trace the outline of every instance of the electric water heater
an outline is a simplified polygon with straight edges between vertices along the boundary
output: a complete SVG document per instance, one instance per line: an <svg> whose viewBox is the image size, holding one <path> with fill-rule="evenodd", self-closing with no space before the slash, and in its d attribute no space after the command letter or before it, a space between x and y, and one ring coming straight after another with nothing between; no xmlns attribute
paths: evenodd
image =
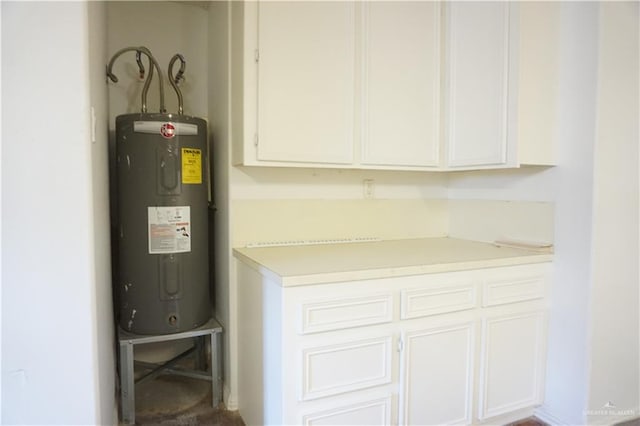
<svg viewBox="0 0 640 426"><path fill-rule="evenodd" d="M140 334L165 334L189 330L206 322L211 316L209 292L208 237L207 128L206 120L180 114L152 113L121 114L116 119L117 212L118 275L116 279L120 326L127 331Z"/></svg>

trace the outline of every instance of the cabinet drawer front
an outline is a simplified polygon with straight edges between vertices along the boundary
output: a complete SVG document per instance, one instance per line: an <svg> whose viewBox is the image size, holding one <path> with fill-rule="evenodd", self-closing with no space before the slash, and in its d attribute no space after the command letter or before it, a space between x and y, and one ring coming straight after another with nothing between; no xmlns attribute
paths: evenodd
<svg viewBox="0 0 640 426"><path fill-rule="evenodd" d="M301 423L306 426L337 425L350 425L354 424L369 425L386 425L391 424L391 397L389 397L366 401L359 403L342 406L316 413L313 413L303 416Z"/></svg>
<svg viewBox="0 0 640 426"><path fill-rule="evenodd" d="M541 274L532 276L501 280L493 280L485 282L483 286L483 306L486 307L543 298L545 294L545 277Z"/></svg>
<svg viewBox="0 0 640 426"><path fill-rule="evenodd" d="M301 400L309 400L389 383L391 382L391 365L392 361L391 342L391 335L378 338L375 338L334 345L304 349L302 353L303 358L302 391Z"/></svg>
<svg viewBox="0 0 640 426"><path fill-rule="evenodd" d="M426 289L403 290L401 296L401 319L409 319L476 308L477 302L475 285L469 284L448 288Z"/></svg>
<svg viewBox="0 0 640 426"><path fill-rule="evenodd" d="M392 322L392 294L381 295L317 302L302 303L301 308L301 334L305 334L385 323Z"/></svg>

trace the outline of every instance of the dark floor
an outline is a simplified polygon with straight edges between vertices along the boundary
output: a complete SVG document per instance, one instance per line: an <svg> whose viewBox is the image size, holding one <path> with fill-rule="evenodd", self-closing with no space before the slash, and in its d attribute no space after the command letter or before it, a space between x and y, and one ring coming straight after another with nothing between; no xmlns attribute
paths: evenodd
<svg viewBox="0 0 640 426"><path fill-rule="evenodd" d="M137 419L136 424L143 425L164 425L177 426L190 425L239 426L244 426L244 423L237 412L232 412L221 409L214 410L211 406L208 398L197 405L184 412L168 415L144 416ZM534 417L532 417L512 423L506 426L550 426Z"/></svg>
<svg viewBox="0 0 640 426"><path fill-rule="evenodd" d="M222 405L216 408L212 407L211 391L209 382L168 375L160 377L136 387L136 425L190 426L202 425L217 426L244 426L244 423L238 413L225 410ZM533 417L532 417L509 424L508 426L548 426L547 424Z"/></svg>
<svg viewBox="0 0 640 426"><path fill-rule="evenodd" d="M223 405L213 408L212 403L211 382L193 379L172 375L165 375L151 381L136 385L136 414L135 419L137 425L151 425L182 426L186 425L245 426L237 412L232 412L225 410Z"/></svg>
<svg viewBox="0 0 640 426"><path fill-rule="evenodd" d="M245 426L238 413L225 410L223 405L212 407L212 400L210 382L192 379L171 375L166 375L136 386L136 425L190 426ZM507 425L508 426L550 426L535 417L530 417ZM640 419L616 425L617 426L640 426Z"/></svg>
<svg viewBox="0 0 640 426"><path fill-rule="evenodd" d="M549 426L549 425L534 417L530 417L525 419L517 421L506 426Z"/></svg>
<svg viewBox="0 0 640 426"><path fill-rule="evenodd" d="M209 397L189 409L182 412L167 414L147 414L137 415L136 420L136 425L192 426L200 425L215 426L244 426L244 423L237 412L226 411L223 407L215 409L211 407L210 400L210 394Z"/></svg>
<svg viewBox="0 0 640 426"><path fill-rule="evenodd" d="M640 418L638 418L636 419L620 423L618 423L614 426L640 426Z"/></svg>

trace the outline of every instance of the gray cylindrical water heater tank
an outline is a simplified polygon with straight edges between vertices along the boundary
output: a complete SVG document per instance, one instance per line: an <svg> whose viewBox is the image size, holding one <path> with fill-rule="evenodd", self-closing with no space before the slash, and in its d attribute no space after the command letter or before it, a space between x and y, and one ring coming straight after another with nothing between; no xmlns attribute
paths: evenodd
<svg viewBox="0 0 640 426"><path fill-rule="evenodd" d="M208 191L206 163L207 155L207 125L203 119L183 115L167 114L139 113L122 115L116 118L116 143L118 194L118 275L116 279L120 326L127 331L140 334L166 334L188 330L203 324L210 318L208 247Z"/></svg>

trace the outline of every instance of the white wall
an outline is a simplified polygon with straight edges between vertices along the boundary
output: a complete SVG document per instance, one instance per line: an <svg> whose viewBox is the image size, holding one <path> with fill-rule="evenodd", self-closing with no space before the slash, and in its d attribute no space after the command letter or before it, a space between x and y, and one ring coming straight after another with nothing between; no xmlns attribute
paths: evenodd
<svg viewBox="0 0 640 426"><path fill-rule="evenodd" d="M590 381L588 400L588 423L616 423L626 417L640 416L640 361L639 342L640 338L639 249L639 179L638 170L639 138L640 54L639 3L601 3L600 8L600 24L597 126L595 152L593 200L592 261L590 271L592 278L589 327ZM603 407L610 402L614 407Z"/></svg>
<svg viewBox="0 0 640 426"><path fill-rule="evenodd" d="M322 169L232 167L231 179L232 207L234 211L234 218L231 230L233 247L237 247L253 242L372 237L387 239L434 237L446 236L448 229L446 194L447 174L429 173ZM372 199L364 199L363 180L373 180L374 194Z"/></svg>
<svg viewBox="0 0 640 426"><path fill-rule="evenodd" d="M595 138L598 30L597 20L598 3L563 3L561 19L559 94L557 139L558 143L557 155L558 163L556 178L553 184L556 192L555 269L551 298L552 302L549 327L549 344L545 401L541 411L569 424L583 424L588 384L587 370L587 332L590 279L592 207L593 169L593 149Z"/></svg>
<svg viewBox="0 0 640 426"><path fill-rule="evenodd" d="M2 156L2 121L0 118L0 370L1 372L2 360L2 340L1 336L2 332L2 290L3 286L2 259L2 199ZM2 58L0 54L0 99L2 99ZM2 384L0 379L0 423L2 420ZM0 3L0 22L2 22L2 6ZM0 30L0 47L2 44L2 33ZM0 101L0 117L2 117L2 106Z"/></svg>
<svg viewBox="0 0 640 426"><path fill-rule="evenodd" d="M207 40L207 12L202 7L179 2L160 1L107 2L108 18L108 53L110 57L123 47L143 45L150 49L160 66L165 78L165 99L168 112L177 113L177 97L167 79L167 67L172 56L177 53L182 53L186 61L185 79L180 85L184 100L184 114L206 117L208 109L207 103L208 63ZM115 116L126 113L140 112L143 81L138 78L138 68L135 61L135 53L129 52L120 57L114 65L114 73L119 79L118 83L109 83L110 120L113 129ZM155 74L147 95L148 112L157 112L159 105L159 95L157 73ZM179 68L179 61L174 66L174 74ZM149 69L146 58L144 61L145 69Z"/></svg>
<svg viewBox="0 0 640 426"><path fill-rule="evenodd" d="M504 239L546 243L554 243L554 219L556 199L555 190L556 168L540 167L526 167L518 169L450 173L448 184L448 205L449 225L448 232L450 237L489 242Z"/></svg>
<svg viewBox="0 0 640 426"><path fill-rule="evenodd" d="M3 68L2 79L2 174L2 284L3 288L2 307L2 424L95 424L101 421L98 391L99 373L97 368L95 239L94 202L92 190L92 151L90 137L88 48L89 40L87 3L38 3L2 2L2 62L12 66Z"/></svg>
<svg viewBox="0 0 640 426"><path fill-rule="evenodd" d="M112 295L111 258L109 200L109 170L108 105L107 86L103 77L105 64L108 59L107 52L107 21L106 2L88 2L90 103L94 110L96 120L95 140L91 145L91 173L93 200L94 240L93 254L94 258L95 299L93 303L96 307L94 322L97 350L97 355L94 360L98 367L98 418L101 425L113 424L117 422L116 391L115 387L116 371L116 355L114 321Z"/></svg>
<svg viewBox="0 0 640 426"><path fill-rule="evenodd" d="M216 316L226 330L223 336L224 383L225 389L224 401L229 409L237 409L237 401L230 397L230 388L233 378L237 377L237 364L231 356L231 347L236 347L235 339L236 333L232 331L230 306L232 297L230 283L230 259L231 253L230 236L231 208L229 200L229 170L231 162L230 145L230 94L231 90L229 60L229 20L230 6L228 2L212 2L209 7L208 20L208 53L209 59L208 78L208 100L210 131L211 161L214 186L213 201L215 205L213 238L215 257L213 265Z"/></svg>

